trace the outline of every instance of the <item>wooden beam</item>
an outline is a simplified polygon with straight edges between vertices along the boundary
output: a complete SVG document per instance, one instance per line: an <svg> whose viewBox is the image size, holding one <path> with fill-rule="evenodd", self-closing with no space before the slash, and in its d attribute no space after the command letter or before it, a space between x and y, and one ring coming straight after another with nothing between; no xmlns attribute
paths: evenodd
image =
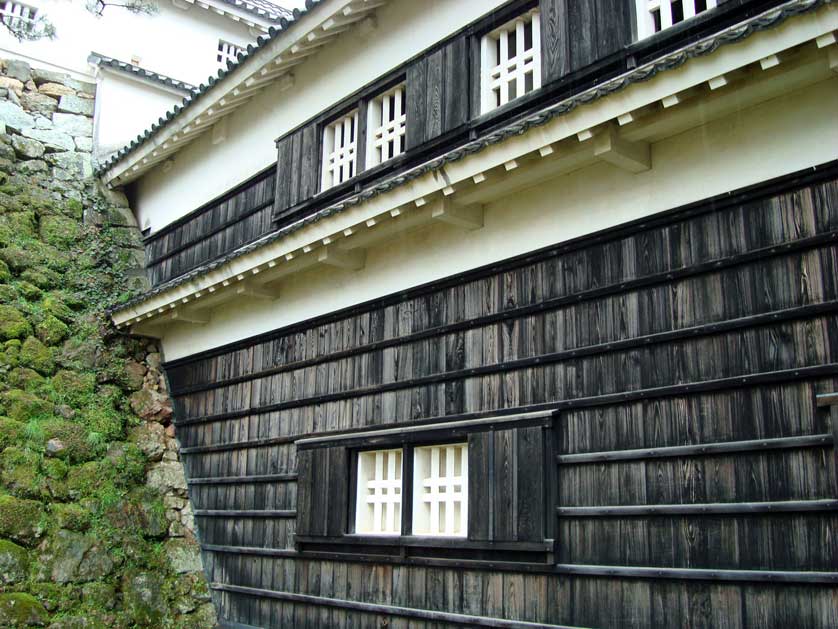
<svg viewBox="0 0 838 629"><path fill-rule="evenodd" d="M444 197L437 201L431 212L432 219L452 225L461 228L469 230L475 230L483 227L484 212L483 205L479 204L475 204L466 206L457 206L452 202L450 198Z"/></svg>
<svg viewBox="0 0 838 629"><path fill-rule="evenodd" d="M644 142L631 142L619 136L617 129L613 126L609 126L605 131L597 135L594 141L594 154L600 159L630 172L637 173L651 169L651 154L649 144Z"/></svg>
<svg viewBox="0 0 838 629"><path fill-rule="evenodd" d="M235 290L235 295L239 297L245 297L253 299L274 300L278 298L279 295L277 290L271 291L267 290L263 287L258 286L250 281L244 281L236 285Z"/></svg>
<svg viewBox="0 0 838 629"><path fill-rule="evenodd" d="M766 513L796 513L818 511L838 511L838 500L830 499L798 500L788 501L687 504L588 506L558 507L556 511L560 517L581 517L579 518L669 515L728 515Z"/></svg>
<svg viewBox="0 0 838 629"><path fill-rule="evenodd" d="M189 311L177 310L170 315L169 315L168 319L174 322L179 322L198 325L204 325L209 323L210 317L209 313L204 311Z"/></svg>
<svg viewBox="0 0 838 629"><path fill-rule="evenodd" d="M341 250L330 246L322 248L318 253L317 261L323 264L349 270L356 271L361 269L365 266L366 258L366 251L362 249L350 250Z"/></svg>

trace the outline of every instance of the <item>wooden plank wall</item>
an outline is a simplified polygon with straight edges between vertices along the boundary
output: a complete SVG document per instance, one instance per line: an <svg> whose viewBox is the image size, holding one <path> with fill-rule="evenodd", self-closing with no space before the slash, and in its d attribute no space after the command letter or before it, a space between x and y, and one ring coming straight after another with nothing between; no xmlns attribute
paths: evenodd
<svg viewBox="0 0 838 629"><path fill-rule="evenodd" d="M271 215L275 193L276 171L272 168L243 184L224 196L150 236L145 243L148 276L154 286L177 277L201 265L214 260L244 245L254 241L271 231Z"/></svg>
<svg viewBox="0 0 838 629"><path fill-rule="evenodd" d="M791 179L579 241L470 275L306 323L224 349L166 365L176 404L177 425L207 570L226 620L253 626L342 627L436 627L475 624L515 627L515 621L590 627L838 627L835 448L828 414L816 410L814 395L838 387L838 170L834 165L808 179ZM486 415L511 410L556 409L557 528L555 565L487 568L486 564L298 554L294 546L297 458L292 439L331 431Z"/></svg>

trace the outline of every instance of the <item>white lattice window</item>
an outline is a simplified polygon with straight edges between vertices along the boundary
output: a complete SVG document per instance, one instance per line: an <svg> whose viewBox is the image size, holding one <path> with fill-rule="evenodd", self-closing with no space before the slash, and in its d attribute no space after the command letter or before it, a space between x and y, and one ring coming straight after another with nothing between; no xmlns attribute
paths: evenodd
<svg viewBox="0 0 838 629"><path fill-rule="evenodd" d="M412 532L416 535L443 536L467 536L468 474L468 448L466 443L415 448L414 453L413 486L413 513Z"/></svg>
<svg viewBox="0 0 838 629"><path fill-rule="evenodd" d="M217 61L220 67L226 68L229 61L236 62L239 53L244 52L242 48L233 44L219 39L217 53Z"/></svg>
<svg viewBox="0 0 838 629"><path fill-rule="evenodd" d="M322 188L324 190L348 180L356 174L357 140L358 112L356 110L326 126L324 130L323 147Z"/></svg>
<svg viewBox="0 0 838 629"><path fill-rule="evenodd" d="M5 25L16 31L28 33L33 31L36 27L36 19L37 9L15 2L2 2L0 5L0 17Z"/></svg>
<svg viewBox="0 0 838 629"><path fill-rule="evenodd" d="M532 11L518 17L510 22L486 35L481 40L481 112L486 113L540 87L541 83L541 73L539 12Z"/></svg>
<svg viewBox="0 0 838 629"><path fill-rule="evenodd" d="M405 95L405 85L400 85L374 99L369 103L368 112L368 120L367 162L369 166L375 166L401 154L405 149L406 118Z"/></svg>
<svg viewBox="0 0 838 629"><path fill-rule="evenodd" d="M401 531L402 477L402 449L362 452L358 456L358 466L355 532L361 534L399 535Z"/></svg>
<svg viewBox="0 0 838 629"><path fill-rule="evenodd" d="M717 6L717 0L637 0L637 10L638 36L642 39L693 17Z"/></svg>

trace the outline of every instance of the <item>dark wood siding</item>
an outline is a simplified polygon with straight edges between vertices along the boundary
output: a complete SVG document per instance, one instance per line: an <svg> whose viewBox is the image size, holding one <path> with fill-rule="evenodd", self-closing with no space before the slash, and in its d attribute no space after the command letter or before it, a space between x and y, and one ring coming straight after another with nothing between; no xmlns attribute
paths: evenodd
<svg viewBox="0 0 838 629"><path fill-rule="evenodd" d="M217 200L150 236L145 243L149 280L155 285L171 280L201 265L225 255L244 245L254 241L271 231L271 217L275 185L275 174L272 170L254 178Z"/></svg>
<svg viewBox="0 0 838 629"><path fill-rule="evenodd" d="M166 366L176 403L177 426L208 572L225 619L258 626L377 626L385 618L394 626L452 626L466 622L451 614L477 615L485 626L504 626L491 618L591 627L828 627L838 625L835 446L830 414L815 407L815 395L838 387L838 174L834 167L802 179L785 179L551 249ZM554 540L555 563L404 557L370 549L339 553L301 552L295 548L295 526L307 531L339 531L343 497L334 492L333 448L295 452L294 438L325 433L450 420L554 408L554 428L501 429L470 437L470 467L495 479L471 498L493 515L492 529L470 531L486 538ZM510 489L542 482L547 494L541 504L523 501ZM542 446L549 470L526 466L531 452ZM304 477L297 501L296 473Z"/></svg>
<svg viewBox="0 0 838 629"><path fill-rule="evenodd" d="M571 0L539 0L542 29L542 84L562 79L566 75L579 70L609 56L627 46L633 41L633 17L634 3L626 0L589 0L582 2Z"/></svg>
<svg viewBox="0 0 838 629"><path fill-rule="evenodd" d="M428 55L423 56L408 67L406 82L407 119L406 132L406 148L410 150L423 144L466 123L469 117L469 99L470 71L468 37L464 34Z"/></svg>

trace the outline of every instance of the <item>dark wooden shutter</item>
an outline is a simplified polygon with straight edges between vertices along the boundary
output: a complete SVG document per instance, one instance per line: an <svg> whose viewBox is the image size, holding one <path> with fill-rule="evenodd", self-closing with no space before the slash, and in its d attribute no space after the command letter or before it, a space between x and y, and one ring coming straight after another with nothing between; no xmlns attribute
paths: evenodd
<svg viewBox="0 0 838 629"><path fill-rule="evenodd" d="M416 147L467 122L469 114L469 58L467 36L461 36L442 48L422 57L408 67L406 77L406 111L407 115L406 146L408 150Z"/></svg>
<svg viewBox="0 0 838 629"><path fill-rule="evenodd" d="M292 208L313 196L317 193L319 180L319 141L316 124L310 124L280 139L277 145L278 158L274 218L282 218Z"/></svg>
<svg viewBox="0 0 838 629"><path fill-rule="evenodd" d="M551 515L552 504L547 487L553 485L550 478L552 443L550 430L543 425L474 433L469 436L469 539L484 541L515 541L540 542L551 537L554 519Z"/></svg>
<svg viewBox="0 0 838 629"><path fill-rule="evenodd" d="M542 36L542 84L557 80L568 74L593 63L618 51L632 42L633 33L632 0L588 0L581 2L574 0L539 0Z"/></svg>
<svg viewBox="0 0 838 629"><path fill-rule="evenodd" d="M349 472L346 447L325 447L298 451L298 482L296 531L298 535L310 537L331 537L343 535L346 531L349 488Z"/></svg>

